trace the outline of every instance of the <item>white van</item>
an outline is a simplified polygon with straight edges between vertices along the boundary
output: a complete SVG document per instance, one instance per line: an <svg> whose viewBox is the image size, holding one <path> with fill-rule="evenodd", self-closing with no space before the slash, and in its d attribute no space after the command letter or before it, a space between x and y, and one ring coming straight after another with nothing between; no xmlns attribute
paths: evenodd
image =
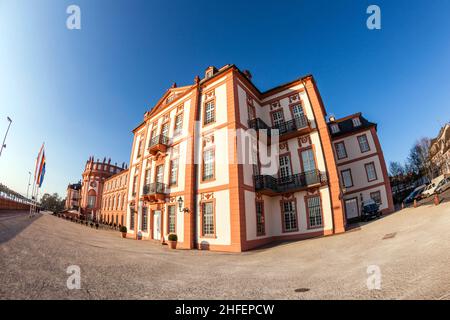
<svg viewBox="0 0 450 320"><path fill-rule="evenodd" d="M445 177L446 176L442 175L432 180L430 184L425 188L421 195L423 199L424 198L428 197L435 193L435 191L439 184Z"/></svg>

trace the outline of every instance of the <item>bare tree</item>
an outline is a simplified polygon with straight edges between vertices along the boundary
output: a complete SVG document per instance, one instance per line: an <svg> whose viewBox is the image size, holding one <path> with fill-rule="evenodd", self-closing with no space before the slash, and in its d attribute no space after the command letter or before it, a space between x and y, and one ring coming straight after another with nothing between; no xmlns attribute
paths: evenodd
<svg viewBox="0 0 450 320"><path fill-rule="evenodd" d="M392 177L396 177L405 175L406 171L402 164L399 163L399 162L393 161L395 162L390 162L389 167L389 172L391 176Z"/></svg>
<svg viewBox="0 0 450 320"><path fill-rule="evenodd" d="M416 142L411 149L408 158L408 168L414 173L418 175L427 175L431 180L432 176L432 170L430 158L429 156L430 140L429 138L422 138Z"/></svg>

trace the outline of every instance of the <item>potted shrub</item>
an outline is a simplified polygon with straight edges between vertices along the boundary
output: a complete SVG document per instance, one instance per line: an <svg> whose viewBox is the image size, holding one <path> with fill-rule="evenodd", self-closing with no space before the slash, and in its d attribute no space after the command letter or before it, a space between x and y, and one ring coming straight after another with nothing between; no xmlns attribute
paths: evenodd
<svg viewBox="0 0 450 320"><path fill-rule="evenodd" d="M122 238L126 238L127 232L127 228L125 226L121 226L123 227L120 227L120 231L122 235Z"/></svg>
<svg viewBox="0 0 450 320"><path fill-rule="evenodd" d="M99 227L99 224L97 222L95 225L96 229L100 228Z"/></svg>
<svg viewBox="0 0 450 320"><path fill-rule="evenodd" d="M92 221L90 224L91 229L92 227L93 229L94 224Z"/></svg>
<svg viewBox="0 0 450 320"><path fill-rule="evenodd" d="M169 247L172 249L176 249L177 243L177 239L178 241L177 235L173 233L172 233L168 235L168 239Z"/></svg>

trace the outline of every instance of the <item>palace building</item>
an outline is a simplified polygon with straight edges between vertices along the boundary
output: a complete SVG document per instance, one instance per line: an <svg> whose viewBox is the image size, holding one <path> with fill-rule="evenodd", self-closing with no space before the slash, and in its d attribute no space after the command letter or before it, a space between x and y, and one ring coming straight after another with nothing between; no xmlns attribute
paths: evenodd
<svg viewBox="0 0 450 320"><path fill-rule="evenodd" d="M100 174L92 175L93 167L101 165L90 160L83 175L84 208L89 208L94 212L102 206L101 216L127 226L128 237L164 242L170 233L177 233L179 247L239 252L251 249L277 240L302 239L345 232L347 220L359 215L360 202L369 197L379 202L384 212L393 211L392 198L384 159L376 133L376 125L368 122L360 114L327 123L325 108L313 76L309 75L263 92L253 84L250 72L240 70L234 65L227 65L219 69L210 66L202 79L196 77L193 84L181 87L175 84L169 88L152 109L144 115L143 121L135 128L129 169L110 178ZM271 170L262 156L270 148L270 155L276 154L275 163L276 170ZM102 188L105 182L121 180L128 177L127 187L121 184L109 190ZM251 148L251 161L247 161L247 143L238 132L248 133L252 138ZM103 200L95 197L103 192Z"/></svg>
<svg viewBox="0 0 450 320"><path fill-rule="evenodd" d="M440 130L436 138L432 139L430 145L429 154L433 172L433 178L443 174L450 174L450 123L446 123Z"/></svg>
<svg viewBox="0 0 450 320"><path fill-rule="evenodd" d="M389 177L388 177L386 165L381 147L377 134L377 125L370 122L361 115L361 112L338 120L331 117L329 123L329 127L334 147L336 161L340 177L345 211L347 220L359 218L361 214L361 208L363 201L371 199L378 203L383 214L393 212L394 207Z"/></svg>
<svg viewBox="0 0 450 320"><path fill-rule="evenodd" d="M67 192L65 204L65 209L70 210L70 209L74 209L78 210L80 203L80 202L81 180L79 183L71 184L69 184L67 188Z"/></svg>
<svg viewBox="0 0 450 320"><path fill-rule="evenodd" d="M104 185L101 203L102 203L100 217L100 221L108 223L112 223L117 226L121 226L125 225L126 217L128 182L128 174L129 170L125 169L105 180Z"/></svg>
<svg viewBox="0 0 450 320"><path fill-rule="evenodd" d="M102 161L94 161L94 157L90 157L85 166L85 169L82 175L81 196L80 206L81 214L89 219L95 220L99 220L102 203L102 198L104 190L104 184L107 179L116 174L126 169L126 165L124 164L120 167L116 164L111 164L111 158L107 162L105 157Z"/></svg>

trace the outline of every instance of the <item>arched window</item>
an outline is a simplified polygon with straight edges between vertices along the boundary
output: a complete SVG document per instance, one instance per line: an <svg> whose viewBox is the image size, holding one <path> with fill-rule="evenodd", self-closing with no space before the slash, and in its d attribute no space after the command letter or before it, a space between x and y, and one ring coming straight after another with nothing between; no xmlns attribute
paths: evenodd
<svg viewBox="0 0 450 320"><path fill-rule="evenodd" d="M96 194L95 190L93 190L91 189L88 193L88 208L94 208L96 203Z"/></svg>

